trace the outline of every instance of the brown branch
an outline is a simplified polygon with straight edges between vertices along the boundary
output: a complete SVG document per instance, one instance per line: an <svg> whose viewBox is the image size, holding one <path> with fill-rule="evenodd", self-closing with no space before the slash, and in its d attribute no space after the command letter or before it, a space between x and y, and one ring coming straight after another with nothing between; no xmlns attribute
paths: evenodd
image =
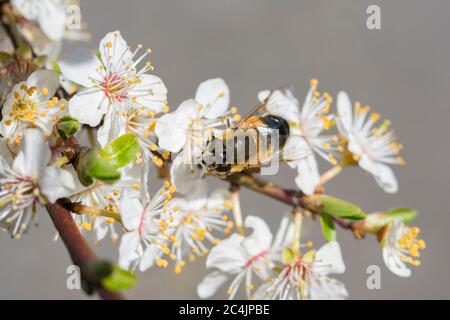
<svg viewBox="0 0 450 320"><path fill-rule="evenodd" d="M305 202L305 195L301 191L297 190L293 190L285 189L279 186L272 182L261 180L263 179L258 179L249 174L240 173L228 176L227 180L234 184L242 186L252 190L270 197L291 206L304 206Z"/></svg>
<svg viewBox="0 0 450 320"><path fill-rule="evenodd" d="M295 207L299 206L303 208L308 212L310 212L314 215L319 214L308 200L308 196L299 190L290 189L286 189L272 182L266 181L248 174L243 173L239 173L230 176L226 179L233 184L245 187L249 189L262 194L286 204ZM342 229L348 229L353 231L354 227L354 222L335 217L332 218Z"/></svg>
<svg viewBox="0 0 450 320"><path fill-rule="evenodd" d="M96 256L85 239L81 234L69 211L61 206L59 203L47 204L47 210L61 238L65 245L74 264L80 267L81 273L84 279L91 283L102 299L109 300L122 300L123 298L121 294L110 291L105 288L100 284L92 281L89 272L88 266L97 260Z"/></svg>

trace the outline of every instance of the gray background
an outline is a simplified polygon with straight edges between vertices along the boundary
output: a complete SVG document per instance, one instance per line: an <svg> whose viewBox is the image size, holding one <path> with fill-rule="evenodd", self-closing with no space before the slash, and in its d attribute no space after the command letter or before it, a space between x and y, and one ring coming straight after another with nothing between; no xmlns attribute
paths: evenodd
<svg viewBox="0 0 450 320"><path fill-rule="evenodd" d="M348 271L339 278L345 282L352 299L450 298L449 255L447 233L449 226L448 198L450 191L448 162L449 150L447 125L450 119L450 78L449 1L419 1L415 0L379 1L344 0L339 1L199 0L156 1L120 0L81 0L81 10L92 34L92 42L83 46L95 47L104 34L119 28L131 47L141 43L152 48L155 73L163 79L169 89L169 102L173 109L184 99L192 97L198 84L208 78L219 76L225 79L231 90L232 102L244 110L254 106L258 90L292 83L302 100L311 77L316 77L320 80L319 89L329 91L334 95L344 88L353 99L368 103L385 117L391 119L405 148L403 153L407 166L395 168L401 190L395 195L387 195L378 188L372 178L356 168L349 170L331 183L328 192L357 203L368 211L400 206L415 207L421 212L417 222L428 245L422 257L422 266L414 270L411 279L397 278L385 268L377 242L372 236L358 242L346 231L338 230ZM42 216L39 229L34 229L20 241L12 241L5 232L0 234L0 298L85 298L81 292L69 291L65 288L66 268L70 262L62 242L51 242L54 230L48 217ZM140 275L140 284L128 293L129 298L196 298L195 287L206 273L202 262L187 265L182 275L176 275L170 270L152 269ZM243 194L243 211L267 218L273 229L277 227L280 217L288 208L245 190ZM382 30L371 31L366 28L366 7L371 4L380 4L382 13ZM366 285L366 267L373 264L380 265L382 271L381 290L367 290ZM106 242L95 248L100 256L116 258L117 249ZM305 236L319 244L323 242L316 222L311 222L311 231ZM293 171L283 170L277 181L287 186L293 186Z"/></svg>

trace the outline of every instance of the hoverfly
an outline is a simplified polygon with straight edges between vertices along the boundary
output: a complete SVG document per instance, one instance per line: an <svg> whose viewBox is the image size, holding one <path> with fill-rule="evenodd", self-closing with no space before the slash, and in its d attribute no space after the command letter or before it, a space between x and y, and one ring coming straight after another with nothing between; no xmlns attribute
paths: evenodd
<svg viewBox="0 0 450 320"><path fill-rule="evenodd" d="M202 165L207 173L223 178L234 173L250 169L259 169L263 167L281 161L292 161L299 160L309 155L310 151L302 137L297 136L292 140L290 125L286 114L298 111L297 107L292 101L293 94L290 88L284 88L271 91L268 96L264 99L248 114L235 124L225 129L220 136L212 136L207 142L202 155Z"/></svg>

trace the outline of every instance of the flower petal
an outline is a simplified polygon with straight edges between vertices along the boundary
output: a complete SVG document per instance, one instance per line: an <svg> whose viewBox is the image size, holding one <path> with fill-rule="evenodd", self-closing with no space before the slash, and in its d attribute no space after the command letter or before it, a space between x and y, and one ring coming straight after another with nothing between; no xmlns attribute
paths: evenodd
<svg viewBox="0 0 450 320"><path fill-rule="evenodd" d="M158 145L162 148L171 152L179 152L183 147L186 143L187 137L187 129L189 122L189 120L184 114L176 112L172 112L164 115L160 118L159 118L155 128L155 132L158 137Z"/></svg>
<svg viewBox="0 0 450 320"><path fill-rule="evenodd" d="M315 156L312 154L307 157L299 162L297 166L298 174L295 180L296 184L304 193L309 195L313 194L317 186L320 182L320 176L317 163Z"/></svg>
<svg viewBox="0 0 450 320"><path fill-rule="evenodd" d="M283 89L272 91L268 97L266 109L273 115L278 116L292 123L298 123L300 118L300 114L298 105L298 101L295 97L292 88L288 87ZM265 92L259 94L262 98L265 94Z"/></svg>
<svg viewBox="0 0 450 320"><path fill-rule="evenodd" d="M101 57L101 59L105 67L114 69L115 70L119 70L125 63L125 61L128 61L132 54L128 47L126 42L121 35L120 31L115 31L107 34L105 36L101 41L99 45L99 50Z"/></svg>
<svg viewBox="0 0 450 320"><path fill-rule="evenodd" d="M244 267L246 262L249 257L242 245L243 239L245 238L237 234L232 234L229 238L222 241L219 244L212 248L206 260L206 266L210 268L214 267L224 272L233 274L237 273Z"/></svg>
<svg viewBox="0 0 450 320"><path fill-rule="evenodd" d="M101 64L99 60L95 55L88 51L83 49L75 49L68 54L62 57L58 62L59 66L64 77L71 81L76 83L87 88L92 87L93 84L90 77L95 75L96 69L100 67Z"/></svg>
<svg viewBox="0 0 450 320"><path fill-rule="evenodd" d="M387 267L390 271L398 276L403 277L410 277L412 272L411 271L401 259L400 257L401 257L400 253L388 246L384 247L383 246L382 253L384 262Z"/></svg>
<svg viewBox="0 0 450 320"><path fill-rule="evenodd" d="M210 297L215 294L218 289L223 285L228 278L227 274L220 271L215 271L213 272L208 274L201 282L198 286L197 288L197 292L198 296L202 299L205 299Z"/></svg>
<svg viewBox="0 0 450 320"><path fill-rule="evenodd" d="M53 2L48 1L46 6L45 14L41 14L38 20L40 26L45 35L49 38L54 41L61 41L65 33L66 29L67 16L66 13L66 7Z"/></svg>
<svg viewBox="0 0 450 320"><path fill-rule="evenodd" d="M46 88L48 89L48 94L44 96L46 100L52 98L57 89L59 85L59 78L57 74L53 71L49 70L37 70L30 75L27 80L27 86L35 86L39 89Z"/></svg>
<svg viewBox="0 0 450 320"><path fill-rule="evenodd" d="M343 260L339 243L335 241L331 241L324 245L322 248L318 250L315 256L314 271L315 273L323 275L345 273L345 266Z"/></svg>
<svg viewBox="0 0 450 320"><path fill-rule="evenodd" d="M44 170L43 175L39 181L39 186L41 191L48 199L50 203L54 202L58 199L70 196L76 188L74 176L70 172L59 167L54 165L48 167Z"/></svg>
<svg viewBox="0 0 450 320"><path fill-rule="evenodd" d="M158 247L153 246L155 245L149 245L145 250L139 264L139 270L142 272L147 270L153 266L157 257L160 257L163 253L163 251Z"/></svg>
<svg viewBox="0 0 450 320"><path fill-rule="evenodd" d="M142 217L144 209L140 201L136 198L131 198L126 191L124 195L119 204L119 212L120 212L124 227L128 230L135 230L139 227Z"/></svg>
<svg viewBox="0 0 450 320"><path fill-rule="evenodd" d="M385 192L390 193L396 193L398 190L398 184L395 176L391 168L384 164L370 160L366 155L363 155L358 163L360 167L369 172L373 175L378 184Z"/></svg>
<svg viewBox="0 0 450 320"><path fill-rule="evenodd" d="M229 106L230 98L230 94L229 89L224 80L220 78L216 78L214 79L210 79L203 82L198 86L195 97L196 101L204 106L203 115L205 118L212 119L216 118L225 114Z"/></svg>
<svg viewBox="0 0 450 320"><path fill-rule="evenodd" d="M105 115L104 119L103 124L99 129L97 133L97 140L102 147L103 147L107 144L121 135L125 134L126 119L124 117L121 112L116 112L114 106L110 106L112 110Z"/></svg>
<svg viewBox="0 0 450 320"><path fill-rule="evenodd" d="M77 119L80 123L87 124L93 127L97 126L100 122L103 116L107 111L109 106L109 102L107 98L101 90L96 90L88 89L77 94L70 100L69 105L69 112L71 116Z"/></svg>
<svg viewBox="0 0 450 320"><path fill-rule="evenodd" d="M44 136L41 130L37 129L27 129L24 134L24 141L22 142L21 149L13 164L13 169L17 172L25 176L36 177L40 174L50 160L51 154Z"/></svg>
<svg viewBox="0 0 450 320"><path fill-rule="evenodd" d="M337 100L337 112L338 110L337 124L338 128L342 135L347 136L351 132L352 124L352 105L349 97L347 93L343 91L338 93Z"/></svg>
<svg viewBox="0 0 450 320"><path fill-rule="evenodd" d="M135 232L130 232L126 233L122 236L121 241L119 248L119 265L124 268L128 268L131 262L137 258L137 252L139 244L139 236L137 231L133 231Z"/></svg>
<svg viewBox="0 0 450 320"><path fill-rule="evenodd" d="M163 82L159 77L153 75L145 74L141 74L140 77L142 81L135 86L129 93L130 96L136 96L136 103L143 107L147 110L153 112L162 112L167 103L167 89Z"/></svg>
<svg viewBox="0 0 450 320"><path fill-rule="evenodd" d="M252 228L253 232L243 241L243 245L245 249L246 249L250 256L254 256L259 254L262 252L270 249L273 237L269 227L264 220L258 217L254 216L247 216L245 220L245 228Z"/></svg>
<svg viewBox="0 0 450 320"><path fill-rule="evenodd" d="M272 250L277 250L282 249L290 244L293 238L294 230L294 225L292 222L292 218L288 215L283 216L283 217L281 221L274 240L272 244Z"/></svg>
<svg viewBox="0 0 450 320"><path fill-rule="evenodd" d="M184 160L184 152L180 152L175 159L171 167L171 180L172 184L176 187L177 191L182 194L186 194L195 188L200 181L203 175L203 171L194 164L189 164L188 160Z"/></svg>

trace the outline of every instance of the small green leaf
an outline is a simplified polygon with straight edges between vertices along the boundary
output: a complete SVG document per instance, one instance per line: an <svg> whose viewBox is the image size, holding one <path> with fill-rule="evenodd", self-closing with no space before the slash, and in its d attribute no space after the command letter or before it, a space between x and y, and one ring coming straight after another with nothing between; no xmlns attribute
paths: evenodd
<svg viewBox="0 0 450 320"><path fill-rule="evenodd" d="M81 282L81 287L83 291L84 292L88 295L90 296L91 295L95 292L94 286L84 279L82 277Z"/></svg>
<svg viewBox="0 0 450 320"><path fill-rule="evenodd" d="M94 179L96 179L106 183L113 183L119 179L120 179L121 175L109 162L100 157L99 153L97 149L92 149L81 155L77 168L78 177L83 185L88 186L92 184Z"/></svg>
<svg viewBox="0 0 450 320"><path fill-rule="evenodd" d="M101 283L105 288L115 292L121 291L132 288L137 282L137 277L132 273L117 266L115 266L111 274L101 280Z"/></svg>
<svg viewBox="0 0 450 320"><path fill-rule="evenodd" d="M23 44L19 45L15 52L16 56L20 58L21 59L32 59L32 51L30 47L26 44Z"/></svg>
<svg viewBox="0 0 450 320"><path fill-rule="evenodd" d="M334 225L332 218L333 217L326 213L321 213L320 216L320 221L322 232L327 242L333 241L336 240L336 233Z"/></svg>
<svg viewBox="0 0 450 320"><path fill-rule="evenodd" d="M347 219L352 220L360 220L365 218L366 216L363 210L357 206L353 204L338 198L326 195L319 195L321 203L322 203L321 213L325 213L333 216Z"/></svg>
<svg viewBox="0 0 450 320"><path fill-rule="evenodd" d="M57 130L59 134L63 139L67 139L72 136L78 131L79 127L79 122L75 119L69 116L63 116L65 117L61 118L57 124Z"/></svg>
<svg viewBox="0 0 450 320"><path fill-rule="evenodd" d="M412 221L416 218L418 212L413 209L409 208L392 208L394 209L389 209L386 213L387 216L392 219L400 219L403 223L408 223Z"/></svg>
<svg viewBox="0 0 450 320"><path fill-rule="evenodd" d="M114 267L109 261L104 260L100 260L92 263L88 265L89 275L90 279L96 283L107 277L113 273Z"/></svg>
<svg viewBox="0 0 450 320"><path fill-rule="evenodd" d="M51 63L51 65L54 71L59 75L63 74L62 73L61 69L57 61L58 60L52 60Z"/></svg>
<svg viewBox="0 0 450 320"><path fill-rule="evenodd" d="M12 58L11 54L10 54L6 52L0 52L0 63L4 63L8 61L8 60Z"/></svg>
<svg viewBox="0 0 450 320"><path fill-rule="evenodd" d="M100 152L100 156L106 161L114 168L117 169L125 166L135 159L137 153L139 149L139 144L137 138L135 134L129 133L121 136L114 140L103 148Z"/></svg>
<svg viewBox="0 0 450 320"><path fill-rule="evenodd" d="M287 247L283 249L283 263L285 264L289 264L295 261L296 257L296 255L294 251L291 248Z"/></svg>

